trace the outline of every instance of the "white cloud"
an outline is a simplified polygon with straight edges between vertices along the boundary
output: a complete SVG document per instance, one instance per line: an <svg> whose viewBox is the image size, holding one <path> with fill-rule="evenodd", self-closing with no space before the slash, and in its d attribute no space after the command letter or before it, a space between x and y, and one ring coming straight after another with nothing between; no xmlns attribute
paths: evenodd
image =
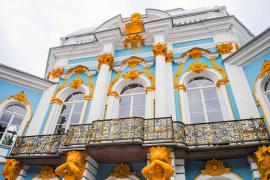
<svg viewBox="0 0 270 180"><path fill-rule="evenodd" d="M82 28L86 28L100 25L101 23L114 16L120 14L124 17L128 17L131 13L136 12L144 13L146 8L164 9L163 10L176 8L193 9L201 7L211 7L225 5L229 13L234 15L256 35L265 29L270 26L270 21L267 20L270 4L270 0L261 0L257 1L251 0L95 0L34 0L0 0L0 46L1 50L0 57L0 62L5 64L34 74L43 77L49 48L55 46L59 46L59 38Z"/></svg>

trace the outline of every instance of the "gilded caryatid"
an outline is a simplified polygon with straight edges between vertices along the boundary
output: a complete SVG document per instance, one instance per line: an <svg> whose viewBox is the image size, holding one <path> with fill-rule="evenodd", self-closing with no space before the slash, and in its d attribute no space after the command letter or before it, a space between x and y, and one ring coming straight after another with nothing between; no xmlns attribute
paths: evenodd
<svg viewBox="0 0 270 180"><path fill-rule="evenodd" d="M166 147L162 147L158 146L159 147L154 147L150 148L150 164L149 164L145 167L142 169L142 173L145 178L151 180L169 180L173 174L174 173L174 169L171 164L171 160L170 157L171 151L170 149Z"/></svg>
<svg viewBox="0 0 270 180"><path fill-rule="evenodd" d="M2 171L2 174L4 178L4 180L15 180L20 173L20 171L21 171L23 167L22 164L14 159L8 159L6 162L4 167Z"/></svg>
<svg viewBox="0 0 270 180"><path fill-rule="evenodd" d="M106 64L111 68L109 69L112 69L114 64L114 58L111 53L106 53L98 55L98 60L99 64L98 65L98 69L100 69L101 65Z"/></svg>
<svg viewBox="0 0 270 180"><path fill-rule="evenodd" d="M256 162L258 166L259 171L261 176L261 180L268 180L270 177L270 146L260 146L257 151L254 153L256 158Z"/></svg>
<svg viewBox="0 0 270 180"><path fill-rule="evenodd" d="M69 153L68 151L66 163L63 164L57 167L55 171L56 174L62 177L66 180L80 180L83 176L83 171L84 173L86 162L85 164L86 154L81 152L75 151L70 151Z"/></svg>

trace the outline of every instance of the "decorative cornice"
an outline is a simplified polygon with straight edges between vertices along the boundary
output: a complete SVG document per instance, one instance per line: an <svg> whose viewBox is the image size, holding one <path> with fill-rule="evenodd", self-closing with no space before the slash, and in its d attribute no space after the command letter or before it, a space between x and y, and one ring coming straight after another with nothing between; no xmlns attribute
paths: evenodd
<svg viewBox="0 0 270 180"><path fill-rule="evenodd" d="M167 45L166 44L162 44L158 43L159 44L153 44L152 49L153 53L155 57L159 55L166 56L167 54Z"/></svg>
<svg viewBox="0 0 270 180"><path fill-rule="evenodd" d="M190 65L187 70L187 71L191 71L196 73L200 73L204 71L208 68L208 65L200 62L195 63L191 64Z"/></svg>
<svg viewBox="0 0 270 180"><path fill-rule="evenodd" d="M233 46L232 42L228 42L230 43L223 43L216 45L216 48L220 55L223 55L232 53L233 47Z"/></svg>
<svg viewBox="0 0 270 180"><path fill-rule="evenodd" d="M223 161L214 159L212 160L207 161L203 170L201 170L201 174L205 175L216 176L220 176L226 173L230 173L231 171L231 169L224 166Z"/></svg>
<svg viewBox="0 0 270 180"><path fill-rule="evenodd" d="M43 166L41 170L36 176L38 178L43 180L48 179L50 179L56 177L56 174L54 172L53 167L49 166Z"/></svg>
<svg viewBox="0 0 270 180"><path fill-rule="evenodd" d="M265 60L259 73L258 76L259 79L263 78L267 73L270 73L270 60Z"/></svg>
<svg viewBox="0 0 270 180"><path fill-rule="evenodd" d="M101 65L106 64L110 67L111 70L114 64L114 58L111 53L105 53L103 54L98 55L98 60L99 64L98 65L98 69L100 69Z"/></svg>
<svg viewBox="0 0 270 180"><path fill-rule="evenodd" d="M23 168L23 165L21 163L14 159L7 159L4 167L2 171L2 176L3 174L4 179L9 180L15 180L18 176L20 172Z"/></svg>
<svg viewBox="0 0 270 180"><path fill-rule="evenodd" d="M134 80L136 79L143 73L137 70L133 70L128 72L122 76L124 79L127 79Z"/></svg>
<svg viewBox="0 0 270 180"><path fill-rule="evenodd" d="M29 105L29 102L24 92L25 91L22 91L17 94L9 97L8 99L14 99L24 104L25 105Z"/></svg>

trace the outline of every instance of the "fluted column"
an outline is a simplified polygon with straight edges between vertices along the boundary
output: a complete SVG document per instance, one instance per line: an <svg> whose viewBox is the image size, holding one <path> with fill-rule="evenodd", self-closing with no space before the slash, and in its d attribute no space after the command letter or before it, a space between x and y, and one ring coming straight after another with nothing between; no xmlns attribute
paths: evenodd
<svg viewBox="0 0 270 180"><path fill-rule="evenodd" d="M88 124L95 120L100 120L104 119L104 115L106 102L107 93L109 77L110 77L110 72L113 66L114 60L114 59L111 53L105 52L107 53L100 54L98 57L98 61L99 63L98 67L99 71L97 80L95 85L95 89L92 102L89 116L88 120Z"/></svg>
<svg viewBox="0 0 270 180"><path fill-rule="evenodd" d="M154 44L153 45L152 50L155 57L155 64L156 62L155 69L156 86L155 89L155 117L164 117L168 116L168 96L167 85L166 80L167 82L166 64L167 46L168 45L164 44L156 43Z"/></svg>

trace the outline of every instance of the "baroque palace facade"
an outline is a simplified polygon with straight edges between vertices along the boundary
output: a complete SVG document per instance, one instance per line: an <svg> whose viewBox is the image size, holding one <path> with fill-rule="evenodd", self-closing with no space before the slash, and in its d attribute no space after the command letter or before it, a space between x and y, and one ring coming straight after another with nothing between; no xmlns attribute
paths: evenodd
<svg viewBox="0 0 270 180"><path fill-rule="evenodd" d="M2 179L13 180L33 179L102 180L136 180L140 179L159 180L175 179L180 180L260 180L270 179L270 148L269 144L270 102L270 28L255 37L236 17L229 15L224 6L191 10L176 9L164 11L147 8L145 14L133 13L130 18L122 18L120 14L108 20L95 29L83 29L61 38L61 46L50 48L47 63L45 78L40 78L4 65L0 63L0 151Z"/></svg>

